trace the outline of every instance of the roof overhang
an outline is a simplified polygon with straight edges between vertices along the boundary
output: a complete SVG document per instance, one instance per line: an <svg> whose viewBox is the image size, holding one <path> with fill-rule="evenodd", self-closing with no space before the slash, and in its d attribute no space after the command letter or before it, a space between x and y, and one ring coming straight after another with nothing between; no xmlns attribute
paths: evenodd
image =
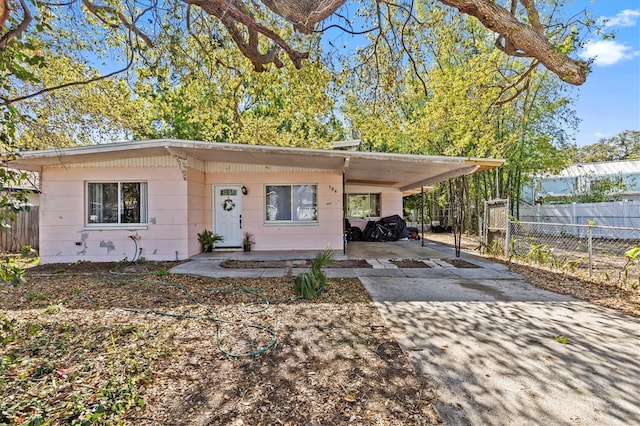
<svg viewBox="0 0 640 426"><path fill-rule="evenodd" d="M353 151L329 150L193 141L162 139L158 140L124 142L49 150L31 151L22 152L18 158L9 161L9 166L25 170L39 171L48 166L69 165L75 163L100 162L132 158L171 155L185 159L190 157L205 162L215 162L297 167L306 168L332 170L343 172L346 184L378 186L396 188L406 193L412 192L421 187L479 171L492 169L502 165L504 160L460 157L434 156Z"/></svg>

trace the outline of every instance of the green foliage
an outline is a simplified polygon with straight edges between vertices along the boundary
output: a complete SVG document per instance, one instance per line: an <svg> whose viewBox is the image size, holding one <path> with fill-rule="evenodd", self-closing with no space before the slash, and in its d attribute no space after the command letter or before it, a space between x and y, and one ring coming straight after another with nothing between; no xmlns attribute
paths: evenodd
<svg viewBox="0 0 640 426"><path fill-rule="evenodd" d="M22 266L18 264L11 258L7 258L0 260L0 281L5 283L9 283L15 286L21 284L26 283L25 272Z"/></svg>
<svg viewBox="0 0 640 426"><path fill-rule="evenodd" d="M547 169L560 170L568 161L562 150L568 143L571 129L577 127L577 119L572 108L572 95L554 76L540 68L528 69L530 63L495 51L493 36L474 20L427 3L418 7L425 26L414 30L403 42L407 50L415 54L419 70L415 71L389 47L378 47L385 53L374 65L366 60L373 52L363 49L358 53L363 66L353 69L345 65L344 79L348 82L345 100L345 114L357 129L368 150L420 154L502 158L507 161L499 170L474 174L467 182L463 232L473 230L483 210L483 199L511 197L511 214L517 217L518 197L528 176ZM452 197L445 185L436 185L432 193L426 194L425 217L429 219L431 206L448 206ZM573 46L574 38L563 38L557 34L559 44Z"/></svg>
<svg viewBox="0 0 640 426"><path fill-rule="evenodd" d="M530 246L529 251L526 256L527 259L541 265L553 265L555 259L553 253L553 248L550 248L549 245L542 243L544 244L535 244Z"/></svg>
<svg viewBox="0 0 640 426"><path fill-rule="evenodd" d="M168 276L169 274L169 273L168 269L163 268L158 270L157 270L155 274L156 276L160 277L164 276Z"/></svg>
<svg viewBox="0 0 640 426"><path fill-rule="evenodd" d="M21 248L21 253L22 257L28 257L34 253L34 252L33 248L29 245L23 245Z"/></svg>
<svg viewBox="0 0 640 426"><path fill-rule="evenodd" d="M316 294L319 286L316 277L312 271L305 271L297 276L295 280L295 288L297 293L301 296L306 299L312 299Z"/></svg>
<svg viewBox="0 0 640 426"><path fill-rule="evenodd" d="M574 161L582 163L625 160L632 159L640 159L640 130L626 130L610 138L602 138L596 143L584 146L578 149L575 153Z"/></svg>
<svg viewBox="0 0 640 426"><path fill-rule="evenodd" d="M602 177L591 178L589 187L586 191L578 194L571 198L579 203L594 203L610 201L618 201L622 200L622 195L618 193L629 189L629 185L623 180L621 176L615 177L602 176Z"/></svg>
<svg viewBox="0 0 640 426"><path fill-rule="evenodd" d="M198 234L198 240L201 246L201 251L204 253L212 252L215 247L215 243L224 241L224 237L206 229L203 232Z"/></svg>
<svg viewBox="0 0 640 426"><path fill-rule="evenodd" d="M15 319L9 320L5 318L1 318L2 321L0 325L0 346L5 347L12 342L17 337L16 330L17 321ZM3 372L2 368L0 368L0 372Z"/></svg>
<svg viewBox="0 0 640 426"><path fill-rule="evenodd" d="M312 261L310 270L302 273L297 276L295 282L295 288L297 293L305 299L311 299L322 292L327 282L327 277L323 270L324 267L333 262L334 258L334 253L330 248L326 248L324 251L317 253L315 257Z"/></svg>
<svg viewBox="0 0 640 426"><path fill-rule="evenodd" d="M203 36L197 39L188 34L178 33L173 37L157 41L163 45L157 52L163 52L159 66L137 70L136 94L146 101L149 114L145 119L148 123L135 130L135 138L172 138L252 144L327 148L331 141L344 138L344 129L334 113L335 105L331 89L332 75L326 67L315 61L298 70L291 66L270 69L267 73L253 73L253 66L238 50L216 21L202 14L192 28L201 31Z"/></svg>
<svg viewBox="0 0 640 426"><path fill-rule="evenodd" d="M569 342L569 338L566 336L560 335L556 335L555 337L554 335L554 340L559 343L564 344L568 344Z"/></svg>
<svg viewBox="0 0 640 426"><path fill-rule="evenodd" d="M623 276L622 281L627 284L629 280L629 275L631 271L633 266L637 266L640 261L640 247L630 247L623 255L627 260L620 274ZM635 289L640 287L640 276L631 283L631 287Z"/></svg>
<svg viewBox="0 0 640 426"><path fill-rule="evenodd" d="M503 255L504 250L499 240L492 240L492 242L488 244L484 242L480 242L477 251L484 250L488 256L497 257ZM510 249L510 256L514 252Z"/></svg>
<svg viewBox="0 0 640 426"><path fill-rule="evenodd" d="M32 291L28 291L25 295L25 299L28 303L29 302L40 300L46 300L50 295L50 294L46 292L34 291L30 290Z"/></svg>
<svg viewBox="0 0 640 426"><path fill-rule="evenodd" d="M44 310L45 315L46 314L56 314L66 309L63 303L55 303L57 304L52 304L47 306Z"/></svg>

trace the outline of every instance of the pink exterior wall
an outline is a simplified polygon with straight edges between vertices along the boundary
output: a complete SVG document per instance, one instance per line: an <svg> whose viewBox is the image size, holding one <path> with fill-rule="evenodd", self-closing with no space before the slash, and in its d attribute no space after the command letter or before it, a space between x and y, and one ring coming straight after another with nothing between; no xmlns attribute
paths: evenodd
<svg viewBox="0 0 640 426"><path fill-rule="evenodd" d="M393 188L386 188L371 186L351 185L347 185L345 189L347 194L366 193L381 193L381 217L385 217L393 215L398 215L403 218L403 200L402 193L400 190ZM351 225L359 227L362 230L364 230L367 222L367 220L353 218L349 218Z"/></svg>
<svg viewBox="0 0 640 426"><path fill-rule="evenodd" d="M248 194L243 196L242 207L243 231L253 233L256 243L252 250L321 250L327 247L337 250L343 249L342 173L319 171L299 172L259 170L261 167L247 167L245 171L238 167L230 167L226 171L222 166L206 174L207 185L228 184L237 184L246 186ZM266 222L265 186L279 184L316 184L318 201L318 222L311 224L271 224Z"/></svg>
<svg viewBox="0 0 640 426"><path fill-rule="evenodd" d="M211 190L210 185L205 185L205 172L192 168L187 168L187 188L188 224L188 257L198 254L201 250L197 235L205 229L212 230L211 217Z"/></svg>
<svg viewBox="0 0 640 426"><path fill-rule="evenodd" d="M141 255L148 260L171 260L188 258L188 244L187 183L176 165L168 167L64 167L45 168L42 173L42 192L40 200L40 257L42 263L85 261L118 261L125 258L132 259L135 254L135 244L130 235L139 235L138 247L143 249ZM86 225L86 181L144 181L148 183L148 224L124 226L113 228Z"/></svg>
<svg viewBox="0 0 640 426"><path fill-rule="evenodd" d="M212 187L219 184L238 184L247 186L248 194L242 197L243 231L252 232L256 241L253 250L321 250L327 247L340 251L343 246L342 174L330 171L312 171L251 165L206 164L195 160L177 162L173 156L152 158L132 159L64 167L46 167L42 173L42 192L40 200L40 254L42 263L66 263L80 260L96 262L130 260L136 255L136 244L129 236L136 236L140 255L148 260L182 260L201 252L196 235L206 229L213 229L215 211L212 204ZM140 181L148 184L148 224L112 226L86 225L86 185L88 181L95 182ZM271 224L265 222L265 187L269 184L317 184L318 210L318 221L314 223Z"/></svg>

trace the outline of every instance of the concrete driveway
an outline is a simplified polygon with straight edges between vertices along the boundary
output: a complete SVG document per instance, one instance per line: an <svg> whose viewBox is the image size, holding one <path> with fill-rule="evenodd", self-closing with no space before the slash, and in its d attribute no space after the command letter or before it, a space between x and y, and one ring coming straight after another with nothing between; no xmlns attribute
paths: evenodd
<svg viewBox="0 0 640 426"><path fill-rule="evenodd" d="M615 311L535 288L525 283L519 276L505 272L502 266L485 263L482 269L447 269L444 276L410 278L360 277L398 342L408 355L417 373L436 387L432 390L437 398L436 409L446 424L460 425L576 425L640 425L640 320Z"/></svg>

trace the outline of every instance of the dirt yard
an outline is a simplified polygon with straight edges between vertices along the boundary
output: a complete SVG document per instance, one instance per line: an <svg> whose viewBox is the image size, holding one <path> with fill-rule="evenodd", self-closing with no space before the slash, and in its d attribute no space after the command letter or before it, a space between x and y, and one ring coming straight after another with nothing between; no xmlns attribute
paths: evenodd
<svg viewBox="0 0 640 426"><path fill-rule="evenodd" d="M34 267L28 271L28 283L17 287L0 284L0 424L171 424L198 425L321 424L325 425L356 424L384 425L441 423L430 404L433 397L429 384L419 382L358 279L333 280L319 297L308 301L295 298L291 282L280 280L220 280L166 275L171 264L149 263L130 266L83 263Z"/></svg>
<svg viewBox="0 0 640 426"><path fill-rule="evenodd" d="M441 423L432 407L434 383L420 383L358 279L333 280L318 298L311 300L296 299L291 282L282 279L222 280L167 275L172 263L147 263L136 265L78 263L40 266L28 269L28 283L15 287L0 283L0 424L80 424L193 425L218 424L233 425L362 424L366 425L437 424ZM598 282L525 264L509 264L510 269L521 274L534 285L640 316L639 290L614 282ZM463 250L475 254L475 240L463 238ZM431 239L447 244L453 243L451 234L436 234ZM400 267L415 267L408 259Z"/></svg>

